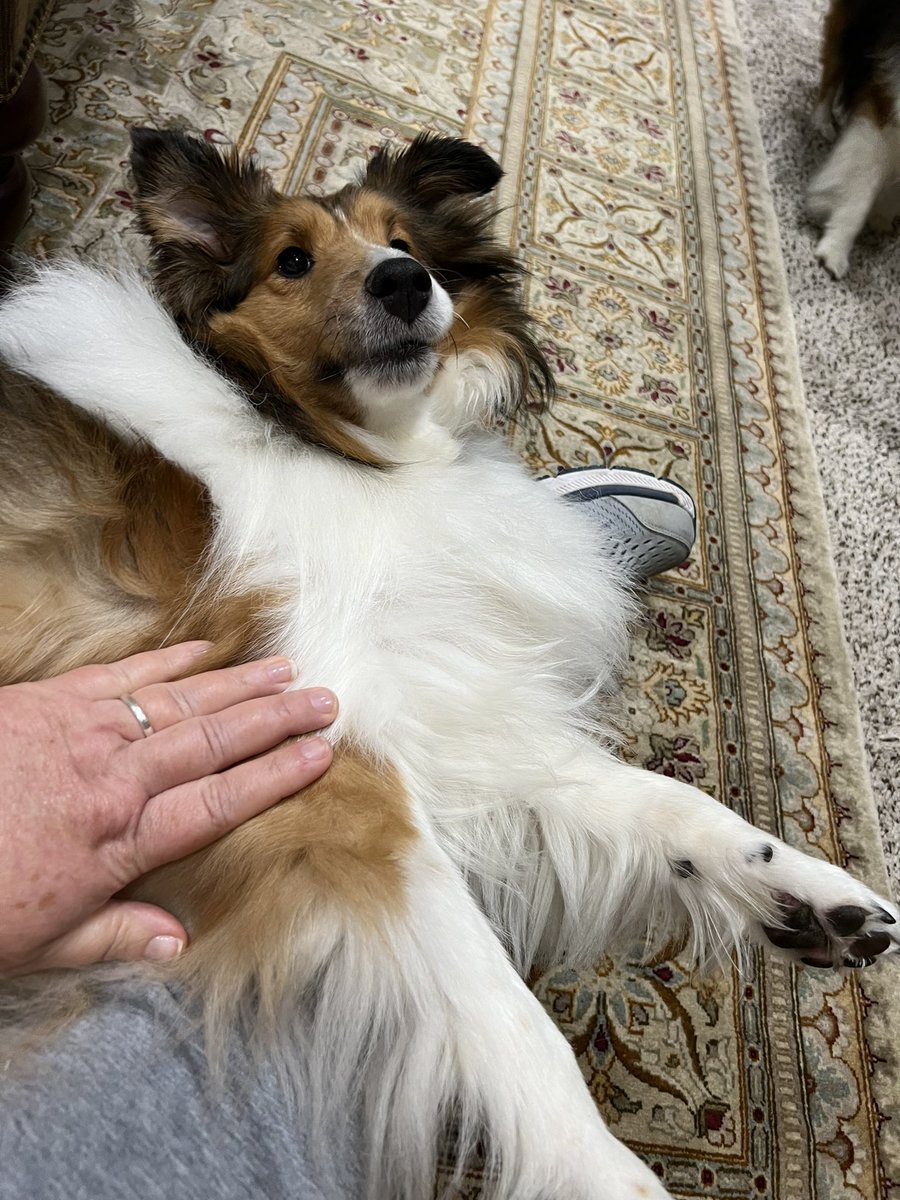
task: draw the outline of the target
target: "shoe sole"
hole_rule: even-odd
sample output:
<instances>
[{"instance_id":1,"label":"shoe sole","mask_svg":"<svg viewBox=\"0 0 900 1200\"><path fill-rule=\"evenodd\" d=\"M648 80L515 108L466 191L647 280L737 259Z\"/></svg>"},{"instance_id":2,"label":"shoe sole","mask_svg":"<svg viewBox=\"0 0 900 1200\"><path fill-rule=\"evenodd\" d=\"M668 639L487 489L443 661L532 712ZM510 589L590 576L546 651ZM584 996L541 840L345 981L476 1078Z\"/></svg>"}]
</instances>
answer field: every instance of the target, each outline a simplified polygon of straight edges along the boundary
<instances>
[{"instance_id":1,"label":"shoe sole","mask_svg":"<svg viewBox=\"0 0 900 1200\"><path fill-rule=\"evenodd\" d=\"M557 475L543 478L539 482L557 496L574 500L588 500L610 495L621 496L641 496L671 503L676 503L690 515L692 522L696 523L696 508L692 497L682 486L667 478L662 478L638 469L625 468L586 467L582 468L562 468Z\"/></svg>"}]
</instances>

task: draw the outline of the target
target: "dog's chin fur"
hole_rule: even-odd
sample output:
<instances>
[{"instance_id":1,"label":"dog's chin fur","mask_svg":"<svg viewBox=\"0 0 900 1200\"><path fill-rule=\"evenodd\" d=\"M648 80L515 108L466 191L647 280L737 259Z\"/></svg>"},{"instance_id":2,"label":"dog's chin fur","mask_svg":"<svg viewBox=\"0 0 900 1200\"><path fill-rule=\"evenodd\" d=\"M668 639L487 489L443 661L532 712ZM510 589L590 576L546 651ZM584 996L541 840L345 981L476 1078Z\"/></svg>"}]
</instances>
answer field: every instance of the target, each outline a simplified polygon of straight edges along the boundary
<instances>
[{"instance_id":1,"label":"dog's chin fur","mask_svg":"<svg viewBox=\"0 0 900 1200\"><path fill-rule=\"evenodd\" d=\"M900 10L882 0L833 0L825 21L820 92L813 120L817 129L830 139L837 132L836 144L810 184L807 202L809 217L824 229L816 250L817 258L835 279L843 278L849 270L851 248L867 220L879 231L890 231L900 208Z\"/></svg>"},{"instance_id":2,"label":"dog's chin fur","mask_svg":"<svg viewBox=\"0 0 900 1200\"><path fill-rule=\"evenodd\" d=\"M325 276L315 300L271 277L272 247L221 245L239 223L232 211L223 233L200 201L212 195L250 206L264 227L273 200L265 180L234 163L228 181L200 188L190 171L217 174L209 152L156 138L139 146L141 200L169 313L138 278L111 278L79 264L41 269L0 307L0 403L0 552L3 556L0 682L31 678L178 638L212 637L217 663L280 652L300 664L299 684L329 685L340 697L333 766L319 782L209 847L140 881L129 891L182 917L192 944L163 977L184 986L204 1016L212 1067L224 1072L236 1028L303 1102L327 1195L328 1150L335 1128L359 1110L365 1132L370 1200L420 1200L430 1192L439 1132L453 1118L459 1171L486 1130L491 1194L499 1200L660 1200L659 1180L606 1131L565 1041L520 979L537 962L588 963L613 944L637 938L659 945L685 933L698 961L726 960L744 936L779 921L777 896L796 895L815 913L834 903L876 904L862 885L760 833L692 787L618 762L597 698L612 689L625 657L632 600L596 529L536 486L482 423L548 377L511 285L512 266L490 240L480 198L499 178L488 157L461 143L424 139L402 155L376 157L361 187L296 215L338 278L363 282L363 260L328 255L350 221L391 234L381 196L464 318L452 342L435 343L436 368L397 391L357 379L316 382L316 333L297 343L294 314L331 301ZM29 1000L57 995L48 981L23 984Z\"/></svg>"}]
</instances>

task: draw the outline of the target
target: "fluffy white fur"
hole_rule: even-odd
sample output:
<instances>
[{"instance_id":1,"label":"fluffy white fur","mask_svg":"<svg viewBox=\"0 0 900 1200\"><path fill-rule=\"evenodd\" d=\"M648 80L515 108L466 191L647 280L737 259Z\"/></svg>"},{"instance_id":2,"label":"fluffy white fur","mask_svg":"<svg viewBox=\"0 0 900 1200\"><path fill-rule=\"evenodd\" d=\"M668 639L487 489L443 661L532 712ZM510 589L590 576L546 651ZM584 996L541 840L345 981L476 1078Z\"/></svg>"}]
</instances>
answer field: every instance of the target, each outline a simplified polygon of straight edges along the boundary
<instances>
[{"instance_id":1,"label":"fluffy white fur","mask_svg":"<svg viewBox=\"0 0 900 1200\"><path fill-rule=\"evenodd\" d=\"M409 904L377 937L336 909L297 931L295 1004L275 1017L283 1038L271 1051L312 1098L320 1144L361 1089L372 1160L370 1196L420 1200L429 1193L437 1133L449 1114L458 1120L463 1154L483 1126L489 1131L497 1200L634 1200L666 1196L657 1178L605 1130L567 1045L519 977L536 960L587 962L622 937L668 934L688 920L698 960L724 958L774 912L776 893L796 896L820 914L838 904L859 904L872 914L866 930L882 928L877 911L897 912L839 869L797 853L686 784L621 764L591 714L597 692L613 682L623 657L633 603L581 514L536 488L500 442L472 430L473 413L496 397L496 370L487 360L449 362L392 435L403 465L383 472L360 466L274 432L238 392L193 354L144 285L135 278L113 279L81 265L43 271L0 308L0 351L8 361L129 434L143 437L208 485L219 515L212 558L244 582L274 585L293 594L270 650L290 654L302 667L298 684L328 684L342 701L332 738L348 738L397 768L409 792L420 837L406 865Z\"/></svg>"}]
</instances>

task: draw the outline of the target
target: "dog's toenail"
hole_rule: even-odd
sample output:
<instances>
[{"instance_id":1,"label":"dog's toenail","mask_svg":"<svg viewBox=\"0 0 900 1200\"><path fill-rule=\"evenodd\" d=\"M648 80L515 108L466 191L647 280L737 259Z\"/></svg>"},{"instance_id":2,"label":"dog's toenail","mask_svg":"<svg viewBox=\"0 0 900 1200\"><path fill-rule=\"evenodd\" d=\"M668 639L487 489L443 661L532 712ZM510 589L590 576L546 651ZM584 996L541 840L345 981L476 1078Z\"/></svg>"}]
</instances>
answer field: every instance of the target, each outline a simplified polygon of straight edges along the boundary
<instances>
[{"instance_id":1,"label":"dog's toenail","mask_svg":"<svg viewBox=\"0 0 900 1200\"><path fill-rule=\"evenodd\" d=\"M876 909L876 914L885 924L896 924L896 918L882 908Z\"/></svg>"},{"instance_id":2,"label":"dog's toenail","mask_svg":"<svg viewBox=\"0 0 900 1200\"><path fill-rule=\"evenodd\" d=\"M672 868L679 877L684 878L696 877L697 873L695 866L690 860L678 860L672 863Z\"/></svg>"},{"instance_id":3,"label":"dog's toenail","mask_svg":"<svg viewBox=\"0 0 900 1200\"><path fill-rule=\"evenodd\" d=\"M829 924L839 936L848 936L854 933L862 927L868 914L862 907L854 905L842 905L829 910L826 916Z\"/></svg>"},{"instance_id":4,"label":"dog's toenail","mask_svg":"<svg viewBox=\"0 0 900 1200\"><path fill-rule=\"evenodd\" d=\"M852 956L861 958L874 957L884 952L891 944L891 937L886 932L878 932L859 938L850 945L849 952Z\"/></svg>"}]
</instances>

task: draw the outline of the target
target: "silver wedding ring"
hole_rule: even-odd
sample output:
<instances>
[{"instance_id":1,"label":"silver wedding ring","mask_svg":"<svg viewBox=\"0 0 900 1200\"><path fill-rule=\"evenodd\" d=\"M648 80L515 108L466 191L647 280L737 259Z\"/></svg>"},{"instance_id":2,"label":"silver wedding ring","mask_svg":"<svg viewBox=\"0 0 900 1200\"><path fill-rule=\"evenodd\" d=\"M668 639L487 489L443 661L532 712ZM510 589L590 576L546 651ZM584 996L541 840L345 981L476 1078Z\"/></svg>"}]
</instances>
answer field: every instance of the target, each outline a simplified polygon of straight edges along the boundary
<instances>
[{"instance_id":1,"label":"silver wedding ring","mask_svg":"<svg viewBox=\"0 0 900 1200\"><path fill-rule=\"evenodd\" d=\"M119 698L129 709L140 726L143 736L148 736L154 732L152 725L146 713L134 697L128 694L123 694Z\"/></svg>"}]
</instances>

